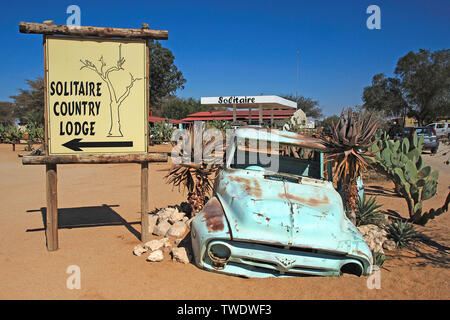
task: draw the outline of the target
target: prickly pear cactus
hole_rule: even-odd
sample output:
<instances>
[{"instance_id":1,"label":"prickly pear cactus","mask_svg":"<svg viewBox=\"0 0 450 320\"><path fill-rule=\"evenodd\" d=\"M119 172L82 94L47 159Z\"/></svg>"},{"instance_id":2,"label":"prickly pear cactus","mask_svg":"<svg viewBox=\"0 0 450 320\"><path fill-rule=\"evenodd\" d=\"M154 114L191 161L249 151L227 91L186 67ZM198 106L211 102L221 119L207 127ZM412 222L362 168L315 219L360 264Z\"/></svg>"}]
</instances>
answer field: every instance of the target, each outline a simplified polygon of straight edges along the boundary
<instances>
[{"instance_id":1,"label":"prickly pear cactus","mask_svg":"<svg viewBox=\"0 0 450 320\"><path fill-rule=\"evenodd\" d=\"M386 173L394 182L397 188L405 199L408 205L410 220L415 223L425 224L428 220L427 217L434 218L436 212L432 215L422 214L422 205L423 201L430 199L436 194L439 174L437 170L432 171L431 167L426 165L421 156L423 145L423 135L419 138L415 132L411 142L406 138L395 141L390 140L386 132L379 132L377 135L378 141L371 148L375 160L371 163Z\"/></svg>"}]
</instances>

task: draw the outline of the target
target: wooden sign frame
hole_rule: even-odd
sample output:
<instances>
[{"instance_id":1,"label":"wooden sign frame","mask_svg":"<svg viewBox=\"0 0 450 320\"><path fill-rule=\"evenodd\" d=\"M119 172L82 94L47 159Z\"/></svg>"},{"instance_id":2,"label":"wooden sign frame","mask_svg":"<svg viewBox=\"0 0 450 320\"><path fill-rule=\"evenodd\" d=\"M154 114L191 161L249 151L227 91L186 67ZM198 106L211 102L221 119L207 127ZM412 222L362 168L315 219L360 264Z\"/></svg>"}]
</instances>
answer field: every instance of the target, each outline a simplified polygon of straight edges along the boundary
<instances>
[{"instance_id":1,"label":"wooden sign frame","mask_svg":"<svg viewBox=\"0 0 450 320\"><path fill-rule=\"evenodd\" d=\"M58 212L57 189L57 164L99 164L122 163L139 163L141 167L141 241L146 243L149 239L148 226L148 162L168 162L168 155L164 153L149 153L145 153L111 154L85 154L63 155L49 155L48 134L47 81L47 59L46 40L49 35L62 35L66 38L80 37L88 39L99 39L110 40L119 38L147 40L146 45L146 56L147 63L145 73L145 78L147 91L146 98L146 129L147 133L146 140L146 148L148 148L148 124L150 89L149 85L150 65L148 40L156 39L161 40L168 40L168 32L163 30L150 30L147 24L143 23L141 29L104 28L100 27L88 27L82 26L73 28L62 25L54 25L52 21L44 21L44 24L20 22L19 31L23 33L43 34L44 62L44 77L45 85L44 90L45 146L46 156L23 156L22 165L46 165L46 197L47 207L46 228L47 247L48 251L54 251L59 248L58 233Z\"/></svg>"},{"instance_id":2,"label":"wooden sign frame","mask_svg":"<svg viewBox=\"0 0 450 320\"><path fill-rule=\"evenodd\" d=\"M144 151L129 152L125 152L115 148L110 148L111 151L93 151L91 152L83 150L82 154L132 154L130 153L142 154L148 152L148 145L149 133L148 126L149 104L149 52L148 43L143 39L127 39L107 38L95 39L83 37L65 36L44 35L43 43L44 51L44 68L45 72L44 79L45 84L44 95L45 93L44 100L45 110L44 114L45 124L45 136L46 154L50 155L79 154L70 151L59 153L52 151L51 145L56 137L52 137L50 133L49 126L51 121L50 112L49 95L48 91L49 85L49 63L48 40L51 39L58 39L78 41L86 41L93 40L105 42L140 43L145 45L144 60L145 69L144 72L144 87L147 89L144 95L145 102L143 118L144 134L143 140L144 140ZM126 111L128 109L124 108L121 114L128 112L133 112L132 110ZM66 138L71 139L77 138L76 136ZM88 145L91 142L81 142Z\"/></svg>"}]
</instances>

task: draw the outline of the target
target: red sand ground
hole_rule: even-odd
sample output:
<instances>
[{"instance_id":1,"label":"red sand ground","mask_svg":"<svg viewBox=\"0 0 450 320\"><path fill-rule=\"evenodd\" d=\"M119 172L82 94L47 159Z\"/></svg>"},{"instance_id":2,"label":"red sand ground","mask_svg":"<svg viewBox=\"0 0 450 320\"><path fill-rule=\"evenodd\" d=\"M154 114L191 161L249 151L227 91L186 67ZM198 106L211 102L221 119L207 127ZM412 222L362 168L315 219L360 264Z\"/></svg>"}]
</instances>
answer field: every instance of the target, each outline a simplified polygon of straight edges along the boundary
<instances>
[{"instance_id":1,"label":"red sand ground","mask_svg":"<svg viewBox=\"0 0 450 320\"><path fill-rule=\"evenodd\" d=\"M20 145L14 153L8 144L0 147L0 194L1 200L0 231L0 299L450 299L449 274L450 216L448 212L432 221L420 230L431 239L425 244L421 244L416 252L405 250L389 254L390 259L381 270L381 289L368 289L366 277L360 278L348 275L338 278L306 277L286 278L246 279L218 274L201 270L192 264L186 265L172 262L167 253L165 261L158 263L146 263L146 254L138 258L132 254L133 247L139 243L140 195L140 166L133 164L109 165L58 165L58 197L60 212L60 225L67 226L86 225L85 227L63 228L59 230L60 249L54 253L46 251L43 219L40 209L46 206L44 166L23 166L17 153L25 153ZM150 164L150 210L180 203L186 199L184 195L166 184L163 179L169 164ZM437 197L426 202L425 209L441 206L448 191L450 178L448 167L435 157L425 156L428 163L441 170ZM404 200L392 195L392 183L382 182L374 185L384 191L378 198L384 210L394 210L403 216L407 214ZM70 290L66 288L67 271L69 265L78 265L81 270L81 290ZM379 189L369 188L368 193L380 192ZM111 209L104 209L103 204L110 205ZM120 223L114 226L108 226L111 222Z\"/></svg>"}]
</instances>

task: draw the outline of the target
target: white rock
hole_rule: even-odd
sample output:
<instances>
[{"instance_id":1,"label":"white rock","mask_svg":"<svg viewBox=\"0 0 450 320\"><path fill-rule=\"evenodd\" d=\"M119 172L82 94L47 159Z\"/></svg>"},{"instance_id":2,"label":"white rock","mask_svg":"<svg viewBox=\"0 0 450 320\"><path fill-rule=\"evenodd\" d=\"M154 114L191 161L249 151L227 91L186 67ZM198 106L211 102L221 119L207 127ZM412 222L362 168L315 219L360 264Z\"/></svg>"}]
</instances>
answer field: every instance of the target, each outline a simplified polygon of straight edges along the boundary
<instances>
[{"instance_id":1,"label":"white rock","mask_svg":"<svg viewBox=\"0 0 450 320\"><path fill-rule=\"evenodd\" d=\"M186 224L181 221L177 221L179 222L174 223L167 232L167 235L170 237L179 237L183 236L186 230Z\"/></svg>"},{"instance_id":2,"label":"white rock","mask_svg":"<svg viewBox=\"0 0 450 320\"><path fill-rule=\"evenodd\" d=\"M164 242L160 240L152 240L145 243L145 247L150 250L153 251L155 251L163 247L164 246Z\"/></svg>"},{"instance_id":3,"label":"white rock","mask_svg":"<svg viewBox=\"0 0 450 320\"><path fill-rule=\"evenodd\" d=\"M158 222L158 223L164 221L168 220L170 217L175 211L175 210L178 211L176 208L165 208L157 212L159 217Z\"/></svg>"},{"instance_id":4,"label":"white rock","mask_svg":"<svg viewBox=\"0 0 450 320\"><path fill-rule=\"evenodd\" d=\"M166 237L160 240L163 244L164 248L170 248L172 246L171 242L169 238Z\"/></svg>"},{"instance_id":5,"label":"white rock","mask_svg":"<svg viewBox=\"0 0 450 320\"><path fill-rule=\"evenodd\" d=\"M163 252L161 250L158 250L154 251L148 256L147 261L155 262L159 262L163 260L164 259Z\"/></svg>"},{"instance_id":6,"label":"white rock","mask_svg":"<svg viewBox=\"0 0 450 320\"><path fill-rule=\"evenodd\" d=\"M189 259L185 248L181 247L182 248L173 248L171 252L172 252L172 259L176 261L184 264L188 264L189 263Z\"/></svg>"},{"instance_id":7,"label":"white rock","mask_svg":"<svg viewBox=\"0 0 450 320\"><path fill-rule=\"evenodd\" d=\"M185 217L185 213L183 212L178 211L178 209L175 209L170 216L168 220L169 220L169 222L173 224L181 220Z\"/></svg>"},{"instance_id":8,"label":"white rock","mask_svg":"<svg viewBox=\"0 0 450 320\"><path fill-rule=\"evenodd\" d=\"M392 240L386 240L383 244L383 248L387 250L392 251L396 250L396 243Z\"/></svg>"},{"instance_id":9,"label":"white rock","mask_svg":"<svg viewBox=\"0 0 450 320\"><path fill-rule=\"evenodd\" d=\"M383 229L375 225L372 225L368 224L370 225L365 225L358 227L358 229L364 238L368 246L371 250L375 252L379 252L384 254L383 245L385 241L386 243L387 237L387 232Z\"/></svg>"},{"instance_id":10,"label":"white rock","mask_svg":"<svg viewBox=\"0 0 450 320\"><path fill-rule=\"evenodd\" d=\"M148 217L148 222L149 228L148 226L149 234L152 234L156 225L158 219L158 215L154 214L149 214Z\"/></svg>"},{"instance_id":11,"label":"white rock","mask_svg":"<svg viewBox=\"0 0 450 320\"><path fill-rule=\"evenodd\" d=\"M140 256L148 250L140 244L139 244L135 246L133 252L136 256Z\"/></svg>"},{"instance_id":12,"label":"white rock","mask_svg":"<svg viewBox=\"0 0 450 320\"><path fill-rule=\"evenodd\" d=\"M158 236L165 236L167 232L171 227L170 223L168 221L164 220L164 221L159 222L155 227L153 231L153 235L154 234Z\"/></svg>"}]
</instances>

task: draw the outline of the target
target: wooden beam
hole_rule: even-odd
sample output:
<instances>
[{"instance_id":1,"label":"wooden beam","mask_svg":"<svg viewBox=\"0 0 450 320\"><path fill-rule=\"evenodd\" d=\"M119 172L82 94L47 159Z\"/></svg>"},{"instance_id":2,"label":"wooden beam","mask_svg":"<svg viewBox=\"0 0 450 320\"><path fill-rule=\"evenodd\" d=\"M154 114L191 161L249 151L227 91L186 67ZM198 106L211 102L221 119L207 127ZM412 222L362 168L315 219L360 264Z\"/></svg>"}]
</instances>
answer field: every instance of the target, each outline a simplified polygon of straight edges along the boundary
<instances>
[{"instance_id":1,"label":"wooden beam","mask_svg":"<svg viewBox=\"0 0 450 320\"><path fill-rule=\"evenodd\" d=\"M148 29L144 24L142 29L137 29L114 28L106 27L78 26L57 25L48 23L39 24L41 23L19 22L19 30L21 33L36 34L59 35L63 35L87 37L91 36L108 38L112 37L127 38L140 38L162 40L168 40L168 31L164 30L156 30Z\"/></svg>"},{"instance_id":2,"label":"wooden beam","mask_svg":"<svg viewBox=\"0 0 450 320\"><path fill-rule=\"evenodd\" d=\"M48 100L47 93L48 74L47 57L47 44L46 37L44 34L43 39L43 55L44 61L43 66L44 64L44 144L43 148L46 154L49 154L48 131L48 115L47 102L48 104L47 98Z\"/></svg>"},{"instance_id":3,"label":"wooden beam","mask_svg":"<svg viewBox=\"0 0 450 320\"><path fill-rule=\"evenodd\" d=\"M149 236L148 213L148 162L143 162L145 163L141 163L141 241L145 243L145 242L149 241Z\"/></svg>"},{"instance_id":4,"label":"wooden beam","mask_svg":"<svg viewBox=\"0 0 450 320\"><path fill-rule=\"evenodd\" d=\"M48 251L56 251L58 248L58 221L57 188L57 168L56 164L46 164L46 200L47 204L46 213L46 233L47 247Z\"/></svg>"},{"instance_id":5,"label":"wooden beam","mask_svg":"<svg viewBox=\"0 0 450 320\"><path fill-rule=\"evenodd\" d=\"M146 154L132 154L120 155L112 154L90 155L69 155L47 156L22 156L22 164L25 165L59 164L97 164L120 163L132 163L155 162L168 162L168 153L148 153Z\"/></svg>"}]
</instances>

